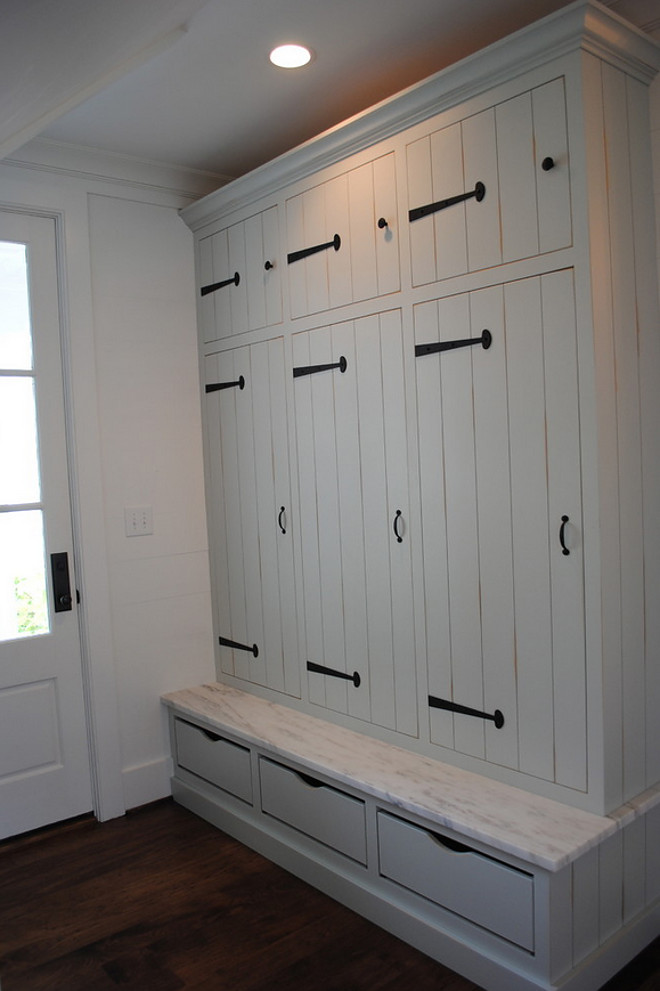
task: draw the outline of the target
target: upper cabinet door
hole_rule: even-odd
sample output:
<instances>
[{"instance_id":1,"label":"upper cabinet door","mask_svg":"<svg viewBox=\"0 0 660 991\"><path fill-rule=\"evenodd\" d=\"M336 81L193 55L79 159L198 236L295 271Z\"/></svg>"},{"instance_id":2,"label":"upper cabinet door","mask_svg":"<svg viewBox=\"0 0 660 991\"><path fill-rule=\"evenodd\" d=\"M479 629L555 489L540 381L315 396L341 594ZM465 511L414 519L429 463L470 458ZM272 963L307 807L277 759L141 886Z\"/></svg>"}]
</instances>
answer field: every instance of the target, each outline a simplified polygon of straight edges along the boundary
<instances>
[{"instance_id":1,"label":"upper cabinet door","mask_svg":"<svg viewBox=\"0 0 660 991\"><path fill-rule=\"evenodd\" d=\"M402 322L398 310L293 335L295 413L300 497L305 659L308 664L309 698L313 703L415 736L417 729L411 554Z\"/></svg>"},{"instance_id":2,"label":"upper cabinet door","mask_svg":"<svg viewBox=\"0 0 660 991\"><path fill-rule=\"evenodd\" d=\"M558 79L458 122L436 130L407 145L408 219L413 285L421 285L569 246L572 239L564 79Z\"/></svg>"},{"instance_id":3,"label":"upper cabinet door","mask_svg":"<svg viewBox=\"0 0 660 991\"><path fill-rule=\"evenodd\" d=\"M206 421L209 482L208 511L214 583L219 666L224 673L292 695L299 695L299 676L296 619L286 404L286 390L283 342L281 338L206 357Z\"/></svg>"},{"instance_id":4,"label":"upper cabinet door","mask_svg":"<svg viewBox=\"0 0 660 991\"><path fill-rule=\"evenodd\" d=\"M289 198L286 205L287 227L287 264L289 281L291 316L295 318L397 291L400 286L395 171L393 153L351 170Z\"/></svg>"},{"instance_id":5,"label":"upper cabinet door","mask_svg":"<svg viewBox=\"0 0 660 991\"><path fill-rule=\"evenodd\" d=\"M204 344L251 330L256 330L281 323L282 317L281 272L282 266L279 256L279 240L277 207L272 207L262 213L203 238L199 241L200 319Z\"/></svg>"}]
</instances>

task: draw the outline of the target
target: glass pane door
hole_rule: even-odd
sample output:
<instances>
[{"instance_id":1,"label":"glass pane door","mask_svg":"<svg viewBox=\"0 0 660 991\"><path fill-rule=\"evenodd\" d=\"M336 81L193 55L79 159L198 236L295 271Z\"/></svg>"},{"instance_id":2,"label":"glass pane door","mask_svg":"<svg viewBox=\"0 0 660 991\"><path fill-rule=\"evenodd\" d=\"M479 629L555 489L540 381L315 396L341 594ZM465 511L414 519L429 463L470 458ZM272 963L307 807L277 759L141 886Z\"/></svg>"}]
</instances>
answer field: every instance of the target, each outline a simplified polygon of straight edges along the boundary
<instances>
[{"instance_id":1,"label":"glass pane door","mask_svg":"<svg viewBox=\"0 0 660 991\"><path fill-rule=\"evenodd\" d=\"M41 496L33 356L29 298L29 271L26 245L0 240L0 641L48 633L50 629L48 616L43 515Z\"/></svg>"}]
</instances>

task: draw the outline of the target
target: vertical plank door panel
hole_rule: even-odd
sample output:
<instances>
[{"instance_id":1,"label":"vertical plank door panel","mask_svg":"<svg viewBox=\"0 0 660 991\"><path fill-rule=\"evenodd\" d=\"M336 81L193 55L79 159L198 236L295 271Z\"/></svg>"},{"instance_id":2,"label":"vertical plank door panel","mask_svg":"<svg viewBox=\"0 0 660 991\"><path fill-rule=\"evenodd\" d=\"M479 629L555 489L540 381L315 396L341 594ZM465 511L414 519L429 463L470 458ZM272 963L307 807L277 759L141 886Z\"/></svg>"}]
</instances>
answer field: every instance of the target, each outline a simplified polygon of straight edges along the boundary
<instances>
[{"instance_id":1,"label":"vertical plank door panel","mask_svg":"<svg viewBox=\"0 0 660 991\"><path fill-rule=\"evenodd\" d=\"M497 728L491 721L486 724L486 756L489 761L513 768L519 767L518 735L511 507L511 493L507 391L506 348L503 289L497 287L472 293L470 299L471 337L478 337L485 328L492 333L492 343L488 351L476 346L473 352L473 374L480 583L480 591L483 650L484 704L488 713L498 709L504 714L504 726Z\"/></svg>"},{"instance_id":2,"label":"vertical plank door panel","mask_svg":"<svg viewBox=\"0 0 660 991\"><path fill-rule=\"evenodd\" d=\"M322 664L323 650L323 638L318 530L312 389L312 378L305 376L294 381L294 393L300 513L300 542L302 561L303 600L304 606L305 659ZM308 334L294 334L292 340L294 366L308 366L310 362L310 343ZM308 689L310 702L325 706L325 693L326 679L320 674L308 673Z\"/></svg>"},{"instance_id":3,"label":"vertical plank door panel","mask_svg":"<svg viewBox=\"0 0 660 991\"><path fill-rule=\"evenodd\" d=\"M518 686L520 763L522 771L550 780L554 779L554 742L552 643L546 454L545 395L540 284L535 278L505 285L505 307L511 464L514 578Z\"/></svg>"},{"instance_id":4,"label":"vertical plank door panel","mask_svg":"<svg viewBox=\"0 0 660 991\"><path fill-rule=\"evenodd\" d=\"M447 523L444 452L441 440L443 427L442 410L442 388L440 362L435 355L418 357L415 364L418 417L418 435L422 516L422 534L428 678L429 694L443 698L452 698L451 661L451 644L449 630L449 581L447 567ZM436 300L414 306L415 345L439 341L439 325ZM437 709L430 709L431 741L439 745L450 748L454 746L453 719L451 713Z\"/></svg>"},{"instance_id":5,"label":"vertical plank door panel","mask_svg":"<svg viewBox=\"0 0 660 991\"><path fill-rule=\"evenodd\" d=\"M407 222L412 270L412 282L414 286L425 285L436 280L435 234L433 216L428 216L413 222ZM408 208L417 208L433 201L433 181L430 138L424 137L407 145L407 164Z\"/></svg>"},{"instance_id":6,"label":"vertical plank door panel","mask_svg":"<svg viewBox=\"0 0 660 991\"><path fill-rule=\"evenodd\" d=\"M587 788L586 676L580 448L576 327L573 274L570 269L541 277L546 403L549 527L551 582L555 757L555 779L558 783L583 791ZM563 516L569 517L564 530L569 555L562 552L559 537Z\"/></svg>"},{"instance_id":7,"label":"vertical plank door panel","mask_svg":"<svg viewBox=\"0 0 660 991\"><path fill-rule=\"evenodd\" d=\"M250 330L261 328L266 325L266 306L264 273L264 255L262 217L258 214L246 220L244 224L245 241L246 270L243 276L247 287L248 325Z\"/></svg>"},{"instance_id":8,"label":"vertical plank door panel","mask_svg":"<svg viewBox=\"0 0 660 991\"><path fill-rule=\"evenodd\" d=\"M348 193L350 224L349 239L352 270L352 300L359 300L375 297L378 292L376 245L377 230L374 203L374 180L372 163L368 163L348 173Z\"/></svg>"},{"instance_id":9,"label":"vertical plank door panel","mask_svg":"<svg viewBox=\"0 0 660 991\"><path fill-rule=\"evenodd\" d=\"M477 508L472 369L472 347L444 352L425 359L440 362L442 389L442 439L444 447L451 646L453 701L478 710L483 710L483 685ZM461 295L440 300L438 304L439 336L441 341L469 338L470 334L469 295ZM484 757L484 724L481 719L461 714L454 717L455 746L460 752L479 757Z\"/></svg>"},{"instance_id":10,"label":"vertical plank door panel","mask_svg":"<svg viewBox=\"0 0 660 991\"><path fill-rule=\"evenodd\" d=\"M476 182L483 182L486 192L482 201L470 200L466 206L468 257L468 269L472 271L501 264L502 257L499 203L499 187L496 142L495 115L493 108L465 119L462 123L462 132L465 192L475 188Z\"/></svg>"},{"instance_id":11,"label":"vertical plank door panel","mask_svg":"<svg viewBox=\"0 0 660 991\"><path fill-rule=\"evenodd\" d=\"M383 387L383 409L386 458L390 561L389 567L393 649L393 669L395 716L394 729L415 737L418 733L416 663L413 610L409 481L403 341L401 311L395 310L380 315L381 367ZM400 523L401 543L396 539L393 529L395 514L401 512Z\"/></svg>"},{"instance_id":12,"label":"vertical plank door panel","mask_svg":"<svg viewBox=\"0 0 660 991\"><path fill-rule=\"evenodd\" d=\"M373 163L374 210L377 268L377 292L381 295L398 291L400 287L400 272L399 241L395 162L393 153L377 158ZM387 220L387 227L379 228L377 223L381 218Z\"/></svg>"},{"instance_id":13,"label":"vertical plank door panel","mask_svg":"<svg viewBox=\"0 0 660 991\"><path fill-rule=\"evenodd\" d=\"M532 123L531 94L525 93L497 106L496 115L500 200L503 246L503 261L507 262L534 255L539 251L533 131Z\"/></svg>"},{"instance_id":14,"label":"vertical plank door panel","mask_svg":"<svg viewBox=\"0 0 660 991\"><path fill-rule=\"evenodd\" d=\"M569 156L566 123L566 109L563 77L532 90L532 96L539 240L540 252L554 251L572 244L572 231ZM543 162L550 157L554 163L551 168L543 168Z\"/></svg>"},{"instance_id":15,"label":"vertical plank door panel","mask_svg":"<svg viewBox=\"0 0 660 991\"><path fill-rule=\"evenodd\" d=\"M368 721L372 719L369 688L369 646L368 642L363 510L364 498L362 489L357 360L354 323L349 321L333 326L332 333L334 354L346 357L347 371L343 374L336 375L334 380L337 447L337 480L339 503L340 528L338 536L341 557L346 664L348 673L358 670L364 682L357 691L349 685L348 692L348 714Z\"/></svg>"},{"instance_id":16,"label":"vertical plank door panel","mask_svg":"<svg viewBox=\"0 0 660 991\"><path fill-rule=\"evenodd\" d=\"M242 333L248 330L248 296L247 292L248 280L244 224L240 223L230 227L227 233L229 270L226 276L220 278L229 278L239 272L239 285L231 284L218 292L226 294L230 309L231 328L230 333L235 334Z\"/></svg>"},{"instance_id":17,"label":"vertical plank door panel","mask_svg":"<svg viewBox=\"0 0 660 991\"><path fill-rule=\"evenodd\" d=\"M227 507L223 484L222 455L222 435L220 419L220 392L213 392L206 395L206 421L210 495L207 507L211 539L210 543L214 581L214 605L216 633L220 635L231 628L231 617L229 587L229 564L227 534ZM220 355L211 355L205 359L205 384L212 384L221 381ZM230 675L235 674L233 650L222 647L218 653L221 670Z\"/></svg>"},{"instance_id":18,"label":"vertical plank door panel","mask_svg":"<svg viewBox=\"0 0 660 991\"><path fill-rule=\"evenodd\" d=\"M466 231L466 202L460 202L433 214L436 252L436 279L442 279L465 273L468 269ZM433 202L464 193L464 184L461 123L434 132L430 137L433 181ZM477 200L471 200L469 205L474 206ZM413 223L424 223L425 219Z\"/></svg>"}]
</instances>

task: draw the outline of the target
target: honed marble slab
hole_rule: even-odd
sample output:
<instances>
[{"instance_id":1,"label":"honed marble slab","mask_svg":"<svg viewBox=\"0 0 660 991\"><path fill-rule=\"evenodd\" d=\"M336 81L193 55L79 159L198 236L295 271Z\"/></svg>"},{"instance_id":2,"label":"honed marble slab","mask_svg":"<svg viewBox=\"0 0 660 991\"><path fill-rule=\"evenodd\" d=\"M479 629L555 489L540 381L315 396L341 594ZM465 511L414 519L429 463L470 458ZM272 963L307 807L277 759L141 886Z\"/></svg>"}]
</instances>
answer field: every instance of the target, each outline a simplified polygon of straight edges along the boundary
<instances>
[{"instance_id":1,"label":"honed marble slab","mask_svg":"<svg viewBox=\"0 0 660 991\"><path fill-rule=\"evenodd\" d=\"M554 873L621 828L615 818L598 816L382 742L216 682L163 695L162 701L180 715L196 718L251 745L266 749L272 754L293 760L307 770L319 772L399 809L424 817L431 825L443 826Z\"/></svg>"}]
</instances>

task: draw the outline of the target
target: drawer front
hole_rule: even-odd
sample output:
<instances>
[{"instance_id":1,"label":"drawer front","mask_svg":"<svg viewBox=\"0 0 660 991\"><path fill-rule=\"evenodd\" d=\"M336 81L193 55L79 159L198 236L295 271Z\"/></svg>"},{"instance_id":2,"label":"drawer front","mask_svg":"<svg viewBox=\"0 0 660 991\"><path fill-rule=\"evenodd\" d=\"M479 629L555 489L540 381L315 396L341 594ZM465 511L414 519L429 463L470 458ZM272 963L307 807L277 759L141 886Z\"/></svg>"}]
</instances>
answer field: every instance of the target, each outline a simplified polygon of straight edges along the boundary
<instances>
[{"instance_id":1,"label":"drawer front","mask_svg":"<svg viewBox=\"0 0 660 991\"><path fill-rule=\"evenodd\" d=\"M530 951L534 949L534 877L468 848L449 848L439 835L380 811L378 819L380 874L474 923Z\"/></svg>"},{"instance_id":2,"label":"drawer front","mask_svg":"<svg viewBox=\"0 0 660 991\"><path fill-rule=\"evenodd\" d=\"M179 766L211 783L252 805L252 791L250 751L212 732L182 720L175 719L175 730L177 762Z\"/></svg>"},{"instance_id":3,"label":"drawer front","mask_svg":"<svg viewBox=\"0 0 660 991\"><path fill-rule=\"evenodd\" d=\"M307 776L262 757L260 761L261 800L263 812L287 824L352 859L366 866L366 825L365 806L363 802Z\"/></svg>"}]
</instances>

